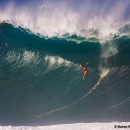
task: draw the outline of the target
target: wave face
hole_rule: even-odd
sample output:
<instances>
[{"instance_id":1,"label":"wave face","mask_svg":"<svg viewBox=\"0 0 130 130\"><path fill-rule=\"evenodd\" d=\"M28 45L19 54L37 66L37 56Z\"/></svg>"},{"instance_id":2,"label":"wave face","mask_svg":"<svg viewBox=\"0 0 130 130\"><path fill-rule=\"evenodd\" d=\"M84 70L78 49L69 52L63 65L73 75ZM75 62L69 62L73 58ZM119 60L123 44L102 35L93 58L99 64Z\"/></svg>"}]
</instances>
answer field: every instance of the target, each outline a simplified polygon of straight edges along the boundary
<instances>
[{"instance_id":1,"label":"wave face","mask_svg":"<svg viewBox=\"0 0 130 130\"><path fill-rule=\"evenodd\" d=\"M80 3L73 6L73 0L70 4L66 2L60 2L42 1L33 3L29 2L26 4L15 1L11 3L7 2L0 8L0 78L0 125L42 125L66 123L93 122L98 122L129 121L130 99L129 93L130 93L129 85L130 81L130 53L130 29L129 18L126 13L129 9L130 2L128 1L124 2L119 0L118 3L113 3L112 1L104 2L100 6L94 1L83 1ZM87 77L83 80L83 73L80 66L89 61L88 67L89 71ZM112 3L117 6L111 7ZM90 8L93 4L94 10ZM117 15L118 12L121 16ZM33 9L35 4L35 10Z\"/></svg>"},{"instance_id":2,"label":"wave face","mask_svg":"<svg viewBox=\"0 0 130 130\"><path fill-rule=\"evenodd\" d=\"M125 121L129 120L129 109L130 105L129 101L130 99L129 95L130 67L129 55L130 47L130 38L123 38L117 39L105 44L85 42L78 44L74 42L61 39L50 39L46 40L33 34L30 34L25 31L18 28L14 28L12 25L4 23L0 25L0 74L0 102L1 104L0 119L1 124L36 124L57 123L87 121L87 122L100 121ZM88 64L89 73L85 80L82 80L83 73L81 70L81 64L86 63L87 61L91 62Z\"/></svg>"}]
</instances>

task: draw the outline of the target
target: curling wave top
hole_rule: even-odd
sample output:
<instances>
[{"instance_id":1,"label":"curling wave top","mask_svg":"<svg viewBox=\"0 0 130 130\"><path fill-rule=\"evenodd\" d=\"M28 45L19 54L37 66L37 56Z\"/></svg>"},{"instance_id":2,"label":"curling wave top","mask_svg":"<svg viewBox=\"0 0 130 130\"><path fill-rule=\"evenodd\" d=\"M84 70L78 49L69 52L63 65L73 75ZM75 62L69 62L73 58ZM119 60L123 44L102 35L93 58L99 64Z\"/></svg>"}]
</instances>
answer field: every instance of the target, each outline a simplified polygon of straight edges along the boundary
<instances>
[{"instance_id":1,"label":"curling wave top","mask_svg":"<svg viewBox=\"0 0 130 130\"><path fill-rule=\"evenodd\" d=\"M41 1L41 0L37 2L29 2L25 4L21 4L15 1L13 2L6 2L6 4L0 4L0 22L4 22L9 23L16 27L21 27L25 29L29 32L46 38L64 38L68 40L72 40L78 42L87 41L91 41L91 40L95 41L100 40L100 42L102 42L113 39L113 38L124 37L122 36L130 37L130 18L128 14L130 6L130 1L126 0L125 2L120 0L114 1L109 0L102 2L101 1L97 3L95 0L89 1L89 0L78 2L77 3L73 1L57 1L53 2L49 1ZM77 38L74 37L79 37Z\"/></svg>"}]
</instances>

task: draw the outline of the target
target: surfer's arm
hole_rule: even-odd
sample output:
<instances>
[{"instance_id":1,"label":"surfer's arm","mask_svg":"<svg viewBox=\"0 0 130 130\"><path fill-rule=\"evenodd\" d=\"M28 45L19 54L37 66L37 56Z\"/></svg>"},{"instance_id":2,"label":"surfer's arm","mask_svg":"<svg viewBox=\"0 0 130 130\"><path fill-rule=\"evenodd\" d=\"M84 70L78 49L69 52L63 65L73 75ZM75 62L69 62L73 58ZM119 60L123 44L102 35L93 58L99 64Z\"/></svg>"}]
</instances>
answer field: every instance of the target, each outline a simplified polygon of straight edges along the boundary
<instances>
[{"instance_id":1,"label":"surfer's arm","mask_svg":"<svg viewBox=\"0 0 130 130\"><path fill-rule=\"evenodd\" d=\"M88 61L85 66L86 66L90 63Z\"/></svg>"}]
</instances>

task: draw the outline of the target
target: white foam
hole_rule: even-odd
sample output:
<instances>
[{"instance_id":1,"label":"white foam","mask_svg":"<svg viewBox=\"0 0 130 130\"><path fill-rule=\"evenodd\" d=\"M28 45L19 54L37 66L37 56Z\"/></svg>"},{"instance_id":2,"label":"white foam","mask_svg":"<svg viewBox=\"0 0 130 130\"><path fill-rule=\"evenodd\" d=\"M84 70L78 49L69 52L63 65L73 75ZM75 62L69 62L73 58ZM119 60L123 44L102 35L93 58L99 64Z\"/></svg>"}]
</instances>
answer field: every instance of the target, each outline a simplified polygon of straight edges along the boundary
<instances>
[{"instance_id":1,"label":"white foam","mask_svg":"<svg viewBox=\"0 0 130 130\"><path fill-rule=\"evenodd\" d=\"M126 20L124 17L128 7L129 7L130 2L128 1L123 2L125 1L118 0L118 2L109 5L107 2L103 5L102 4L102 9L99 4L92 2L94 1L89 2L85 1L79 5L80 6L76 9L74 8L69 6L69 2L63 2L55 3L45 2L41 1L35 5L35 11L34 8L33 3L26 4L19 7L14 3L8 3L7 6L0 9L0 21L5 21L10 23L17 27L20 26L26 29L29 29L32 33L39 34L46 37L63 37L64 34L75 35L83 37L87 39L90 38L94 37L100 40L101 41L105 41L110 39L115 35L130 35L130 33L126 32L122 32L119 30L121 27L122 23L126 24L130 21L129 16ZM92 8L89 7L94 7Z\"/></svg>"},{"instance_id":2,"label":"white foam","mask_svg":"<svg viewBox=\"0 0 130 130\"><path fill-rule=\"evenodd\" d=\"M30 126L14 126L16 127L10 126L0 126L0 130L113 130L118 129L125 130L130 128L130 122L115 122L111 123L83 123L67 124L52 125L50 126L32 126L34 127Z\"/></svg>"},{"instance_id":3,"label":"white foam","mask_svg":"<svg viewBox=\"0 0 130 130\"><path fill-rule=\"evenodd\" d=\"M34 57L34 52L26 51L23 53L23 60L26 62L30 62Z\"/></svg>"},{"instance_id":4,"label":"white foam","mask_svg":"<svg viewBox=\"0 0 130 130\"><path fill-rule=\"evenodd\" d=\"M7 61L10 63L15 62L17 60L19 60L20 56L20 54L15 52L16 51L9 51L6 56L5 59Z\"/></svg>"},{"instance_id":5,"label":"white foam","mask_svg":"<svg viewBox=\"0 0 130 130\"><path fill-rule=\"evenodd\" d=\"M104 58L110 57L117 54L118 53L118 49L114 44L110 43L109 44L105 49L103 46L104 46L106 45L102 45L102 51L101 57Z\"/></svg>"},{"instance_id":6,"label":"white foam","mask_svg":"<svg viewBox=\"0 0 130 130\"><path fill-rule=\"evenodd\" d=\"M42 59L40 56L39 52L35 52L26 50L23 50L23 52L21 54L17 52L13 51L9 51L6 56L5 59L7 62L12 63L15 65L17 65L17 68L19 65L19 67L31 65L29 66L35 66L40 63L43 63L41 64L46 65L45 73L46 72L50 71L48 70L56 69L62 66L62 67L65 66L69 67L71 66L75 66L76 64L73 63L73 62L66 60L59 56L47 55ZM77 69L78 65L76 67Z\"/></svg>"},{"instance_id":7,"label":"white foam","mask_svg":"<svg viewBox=\"0 0 130 130\"><path fill-rule=\"evenodd\" d=\"M72 63L71 62L64 59L58 56L56 56L46 55L44 58L46 63L49 63L49 65L53 66L51 65L56 65L56 67L63 66L68 66Z\"/></svg>"},{"instance_id":8,"label":"white foam","mask_svg":"<svg viewBox=\"0 0 130 130\"><path fill-rule=\"evenodd\" d=\"M5 59L7 62L11 63L15 63L20 67L21 66L25 66L31 64L29 63L38 64L39 62L39 54L31 51L24 50L22 54L19 53L14 51L9 51L6 56Z\"/></svg>"},{"instance_id":9,"label":"white foam","mask_svg":"<svg viewBox=\"0 0 130 130\"><path fill-rule=\"evenodd\" d=\"M103 69L100 75L100 78L104 78L109 72L109 69L105 69L107 68Z\"/></svg>"}]
</instances>

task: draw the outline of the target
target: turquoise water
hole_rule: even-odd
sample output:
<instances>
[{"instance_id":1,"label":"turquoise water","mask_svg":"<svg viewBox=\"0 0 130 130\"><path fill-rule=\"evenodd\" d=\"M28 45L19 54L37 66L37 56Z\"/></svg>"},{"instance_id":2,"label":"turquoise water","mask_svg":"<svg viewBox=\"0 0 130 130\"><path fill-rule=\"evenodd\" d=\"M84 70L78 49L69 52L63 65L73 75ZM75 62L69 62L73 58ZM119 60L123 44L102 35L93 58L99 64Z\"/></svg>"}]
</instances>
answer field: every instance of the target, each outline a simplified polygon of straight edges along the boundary
<instances>
[{"instance_id":1,"label":"turquoise water","mask_svg":"<svg viewBox=\"0 0 130 130\"><path fill-rule=\"evenodd\" d=\"M77 36L69 36L69 42L65 37L60 38L56 37L46 39L45 37L40 37L21 28L15 27L10 24L2 23L0 26L0 105L0 125L36 125L57 124L62 123L85 122L101 122L124 121L129 121L130 99L130 90L129 86L130 80L130 40L128 36L116 37L111 40L102 43L94 39L91 41L86 41ZM82 80L83 74L81 67L81 65L89 61L88 68L89 72L85 80ZM80 44L76 43L77 39L81 40ZM94 90L93 88L97 84Z\"/></svg>"}]
</instances>

